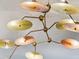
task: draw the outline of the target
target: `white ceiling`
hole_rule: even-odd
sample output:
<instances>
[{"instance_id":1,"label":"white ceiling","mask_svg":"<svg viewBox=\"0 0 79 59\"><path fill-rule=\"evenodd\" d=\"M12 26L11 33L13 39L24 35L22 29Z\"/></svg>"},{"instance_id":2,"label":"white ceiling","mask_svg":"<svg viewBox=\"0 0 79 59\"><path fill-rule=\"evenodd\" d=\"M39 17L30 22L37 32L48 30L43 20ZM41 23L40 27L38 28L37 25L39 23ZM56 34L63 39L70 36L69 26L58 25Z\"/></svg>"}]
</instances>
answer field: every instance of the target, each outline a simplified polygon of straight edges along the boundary
<instances>
[{"instance_id":1,"label":"white ceiling","mask_svg":"<svg viewBox=\"0 0 79 59\"><path fill-rule=\"evenodd\" d=\"M20 9L22 8L18 5L22 2L25 1L30 1L28 0L0 0L0 38L5 39L10 39L15 40L15 39L24 35L31 30L36 29L40 29L42 26L39 21L40 20L35 19L31 19L29 20L33 22L33 27L30 29L25 31L21 31L17 32L8 30L6 26L7 23L12 20L17 20L21 18L26 15L38 16L42 13L32 12L26 10ZM44 59L79 59L79 49L74 49L76 50L72 49L68 49L63 47L63 46L55 44L43 44L38 47L38 51L44 55ZM79 40L79 33L69 32L71 31L65 31L57 30L56 28L52 28L49 32L50 35L54 40L59 41L61 39L69 37L75 39ZM55 21L65 18L69 18L67 15L63 14L55 13L52 9L47 15L47 23L48 21L47 25L48 24L47 26L49 26ZM18 48L18 49L13 56L12 59L26 59L25 56L25 52L30 51L34 50L33 49L33 47L31 46L25 46L27 47L22 47ZM0 49L0 59L8 59L8 58L12 51L11 49ZM46 39L46 37L44 33L40 32L36 33L32 33L31 35L33 35L36 39L41 40ZM69 0L70 4L72 4L78 6L79 6L79 0ZM50 2L51 4L55 2L62 2L59 0L50 0ZM79 16L78 13L77 15L73 15L74 19L78 20ZM45 1L41 0L37 0L42 3L45 3L49 0L43 0ZM40 37L39 35L40 33ZM56 34L57 33L59 34Z\"/></svg>"}]
</instances>

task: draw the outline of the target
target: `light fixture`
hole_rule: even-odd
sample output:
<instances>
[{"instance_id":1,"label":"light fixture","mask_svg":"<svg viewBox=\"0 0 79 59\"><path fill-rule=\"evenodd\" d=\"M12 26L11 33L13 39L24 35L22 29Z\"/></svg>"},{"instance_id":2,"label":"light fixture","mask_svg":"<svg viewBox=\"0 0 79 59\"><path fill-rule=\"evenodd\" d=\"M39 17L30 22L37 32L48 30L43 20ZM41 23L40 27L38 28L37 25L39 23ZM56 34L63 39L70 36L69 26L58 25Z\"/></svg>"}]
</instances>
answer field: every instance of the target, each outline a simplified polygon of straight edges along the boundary
<instances>
[{"instance_id":1,"label":"light fixture","mask_svg":"<svg viewBox=\"0 0 79 59\"><path fill-rule=\"evenodd\" d=\"M78 21L73 19L72 14L76 14L79 13L79 7L74 6L70 4L69 3L67 0L62 0L63 3L53 3L52 6L49 2L49 0L47 4L47 5L42 4L35 0L32 0L32 2L27 2L27 1L20 4L20 5L24 10L25 8L25 11L29 10L30 11L43 13L41 15L37 17L35 16L23 16L21 20L14 20L8 23L7 26L9 29L13 30L17 31L15 30L19 31L19 30L21 31L26 30L32 27L32 22L31 22L28 20L24 18L34 18L40 20L43 26L43 27L42 29L34 30L33 30L29 32L24 36L20 38L19 38L14 41L13 42L9 41L0 40L0 45L1 49L3 47L8 47L8 46L10 47L15 46L15 48L9 58L10 59L11 59L12 56L18 47L25 45L25 46L31 44L33 45L34 49L35 50L31 52L27 52L25 55L27 59L43 59L43 56L39 53L37 51L36 47L40 45L38 44L42 44L48 42L46 43L51 43L51 42L62 45L68 48L72 48L74 49L79 48L79 43L78 41L71 38L69 38L63 39L59 42L52 40L53 39L49 36L48 31L49 30L54 26L56 26L57 29L64 30L68 30L74 32L79 32L79 23ZM46 18L47 13L51 10L52 7L53 11L54 11L68 15L70 18L71 19L62 19L59 21L54 22L50 27L47 27L47 23ZM34 32L39 32L37 31L42 31L46 34L47 38L47 40L41 42L37 42L36 39L32 36L29 35Z\"/></svg>"},{"instance_id":2,"label":"light fixture","mask_svg":"<svg viewBox=\"0 0 79 59\"><path fill-rule=\"evenodd\" d=\"M34 41L36 41L34 37L30 36L24 36L26 37L22 37L16 40L15 43L17 45L26 45L31 44L36 42Z\"/></svg>"},{"instance_id":3,"label":"light fixture","mask_svg":"<svg viewBox=\"0 0 79 59\"><path fill-rule=\"evenodd\" d=\"M0 48L9 48L15 46L15 45L14 41L6 40L1 39L0 42Z\"/></svg>"},{"instance_id":4,"label":"light fixture","mask_svg":"<svg viewBox=\"0 0 79 59\"><path fill-rule=\"evenodd\" d=\"M70 48L74 49L79 48L79 41L72 39L69 38L61 40L61 44L68 48Z\"/></svg>"},{"instance_id":5,"label":"light fixture","mask_svg":"<svg viewBox=\"0 0 79 59\"><path fill-rule=\"evenodd\" d=\"M7 24L7 27L12 30L25 30L30 28L31 26L32 28L32 23L30 21L26 20L14 20L10 22Z\"/></svg>"},{"instance_id":6,"label":"light fixture","mask_svg":"<svg viewBox=\"0 0 79 59\"><path fill-rule=\"evenodd\" d=\"M36 52L27 52L25 55L27 59L43 59L44 58L40 53Z\"/></svg>"}]
</instances>

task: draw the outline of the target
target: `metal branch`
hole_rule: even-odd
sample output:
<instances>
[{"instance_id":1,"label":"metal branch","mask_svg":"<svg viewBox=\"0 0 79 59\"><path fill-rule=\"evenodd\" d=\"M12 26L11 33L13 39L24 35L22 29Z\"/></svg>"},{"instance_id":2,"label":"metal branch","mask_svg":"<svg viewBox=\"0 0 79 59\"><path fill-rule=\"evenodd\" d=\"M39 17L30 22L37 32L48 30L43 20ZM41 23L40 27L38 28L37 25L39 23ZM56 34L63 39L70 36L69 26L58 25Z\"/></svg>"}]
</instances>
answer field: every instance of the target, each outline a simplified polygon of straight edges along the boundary
<instances>
[{"instance_id":1,"label":"metal branch","mask_svg":"<svg viewBox=\"0 0 79 59\"><path fill-rule=\"evenodd\" d=\"M50 0L48 0L48 4L50 4Z\"/></svg>"},{"instance_id":2,"label":"metal branch","mask_svg":"<svg viewBox=\"0 0 79 59\"><path fill-rule=\"evenodd\" d=\"M48 41L40 41L42 42L38 42L37 45L45 43L48 43ZM51 42L58 44L62 44L60 42L54 41L52 40Z\"/></svg>"},{"instance_id":3,"label":"metal branch","mask_svg":"<svg viewBox=\"0 0 79 59\"><path fill-rule=\"evenodd\" d=\"M42 42L38 42L37 45L48 42L49 41L40 41Z\"/></svg>"},{"instance_id":4,"label":"metal branch","mask_svg":"<svg viewBox=\"0 0 79 59\"><path fill-rule=\"evenodd\" d=\"M56 23L57 25L57 22L54 22L48 29L48 30L52 28Z\"/></svg>"},{"instance_id":5,"label":"metal branch","mask_svg":"<svg viewBox=\"0 0 79 59\"><path fill-rule=\"evenodd\" d=\"M52 42L57 44L61 44L61 43L56 41L52 41Z\"/></svg>"},{"instance_id":6,"label":"metal branch","mask_svg":"<svg viewBox=\"0 0 79 59\"><path fill-rule=\"evenodd\" d=\"M45 32L48 39L49 41L49 36L47 32Z\"/></svg>"},{"instance_id":7,"label":"metal branch","mask_svg":"<svg viewBox=\"0 0 79 59\"><path fill-rule=\"evenodd\" d=\"M16 46L10 56L9 59L11 59L16 50L19 46Z\"/></svg>"},{"instance_id":8,"label":"metal branch","mask_svg":"<svg viewBox=\"0 0 79 59\"><path fill-rule=\"evenodd\" d=\"M26 36L33 32L43 31L45 29L41 29L37 30L33 30L26 34L25 36Z\"/></svg>"},{"instance_id":9,"label":"metal branch","mask_svg":"<svg viewBox=\"0 0 79 59\"><path fill-rule=\"evenodd\" d=\"M44 22L45 27L46 25L46 13L44 13L44 18L45 16Z\"/></svg>"},{"instance_id":10,"label":"metal branch","mask_svg":"<svg viewBox=\"0 0 79 59\"><path fill-rule=\"evenodd\" d=\"M48 40L47 42L50 43L52 40L49 36L47 31L45 32Z\"/></svg>"},{"instance_id":11,"label":"metal branch","mask_svg":"<svg viewBox=\"0 0 79 59\"><path fill-rule=\"evenodd\" d=\"M63 2L68 4L69 2L66 0L63 1Z\"/></svg>"},{"instance_id":12,"label":"metal branch","mask_svg":"<svg viewBox=\"0 0 79 59\"><path fill-rule=\"evenodd\" d=\"M36 53L37 49L37 46L34 46L34 50Z\"/></svg>"},{"instance_id":13,"label":"metal branch","mask_svg":"<svg viewBox=\"0 0 79 59\"><path fill-rule=\"evenodd\" d=\"M75 24L75 21L71 15L69 13L68 15Z\"/></svg>"},{"instance_id":14,"label":"metal branch","mask_svg":"<svg viewBox=\"0 0 79 59\"><path fill-rule=\"evenodd\" d=\"M26 18L38 18L40 17L29 16L25 16L20 19L23 20Z\"/></svg>"},{"instance_id":15,"label":"metal branch","mask_svg":"<svg viewBox=\"0 0 79 59\"><path fill-rule=\"evenodd\" d=\"M32 2L38 2L36 0L32 0Z\"/></svg>"},{"instance_id":16,"label":"metal branch","mask_svg":"<svg viewBox=\"0 0 79 59\"><path fill-rule=\"evenodd\" d=\"M42 24L45 30L47 28L43 21L42 20Z\"/></svg>"},{"instance_id":17,"label":"metal branch","mask_svg":"<svg viewBox=\"0 0 79 59\"><path fill-rule=\"evenodd\" d=\"M75 21L71 15L70 14L67 14L71 19L75 24ZM64 3L68 4L70 3L66 0L64 2Z\"/></svg>"}]
</instances>

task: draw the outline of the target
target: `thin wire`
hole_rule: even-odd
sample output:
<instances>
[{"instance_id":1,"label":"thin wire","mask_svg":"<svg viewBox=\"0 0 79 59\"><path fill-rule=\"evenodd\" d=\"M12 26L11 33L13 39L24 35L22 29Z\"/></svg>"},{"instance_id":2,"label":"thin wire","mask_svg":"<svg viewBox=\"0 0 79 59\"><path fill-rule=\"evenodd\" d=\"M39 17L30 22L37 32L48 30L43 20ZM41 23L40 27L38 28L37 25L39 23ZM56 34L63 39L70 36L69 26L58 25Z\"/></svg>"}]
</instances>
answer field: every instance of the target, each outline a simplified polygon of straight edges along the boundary
<instances>
[{"instance_id":1,"label":"thin wire","mask_svg":"<svg viewBox=\"0 0 79 59\"><path fill-rule=\"evenodd\" d=\"M36 0L32 0L32 2L38 2Z\"/></svg>"},{"instance_id":2,"label":"thin wire","mask_svg":"<svg viewBox=\"0 0 79 59\"><path fill-rule=\"evenodd\" d=\"M29 16L25 16L20 19L23 20L25 19L23 18L38 18L40 17Z\"/></svg>"},{"instance_id":3,"label":"thin wire","mask_svg":"<svg viewBox=\"0 0 79 59\"><path fill-rule=\"evenodd\" d=\"M48 4L50 4L50 0L48 0Z\"/></svg>"},{"instance_id":4,"label":"thin wire","mask_svg":"<svg viewBox=\"0 0 79 59\"><path fill-rule=\"evenodd\" d=\"M63 2L68 4L69 2L66 0L60 0L63 1Z\"/></svg>"},{"instance_id":5,"label":"thin wire","mask_svg":"<svg viewBox=\"0 0 79 59\"><path fill-rule=\"evenodd\" d=\"M47 36L47 37L49 41L49 37L48 32L45 32Z\"/></svg>"},{"instance_id":6,"label":"thin wire","mask_svg":"<svg viewBox=\"0 0 79 59\"><path fill-rule=\"evenodd\" d=\"M10 56L9 59L11 59L13 55L18 47L19 46L16 46Z\"/></svg>"},{"instance_id":7,"label":"thin wire","mask_svg":"<svg viewBox=\"0 0 79 59\"><path fill-rule=\"evenodd\" d=\"M40 41L42 42L38 42L37 45L48 42L49 41Z\"/></svg>"},{"instance_id":8,"label":"thin wire","mask_svg":"<svg viewBox=\"0 0 79 59\"><path fill-rule=\"evenodd\" d=\"M56 23L57 25L57 22L55 22L47 29L51 29Z\"/></svg>"},{"instance_id":9,"label":"thin wire","mask_svg":"<svg viewBox=\"0 0 79 59\"><path fill-rule=\"evenodd\" d=\"M45 28L46 26L46 13L44 13L44 18L45 16L44 23Z\"/></svg>"},{"instance_id":10,"label":"thin wire","mask_svg":"<svg viewBox=\"0 0 79 59\"><path fill-rule=\"evenodd\" d=\"M34 52L38 51L37 50L37 46L34 46Z\"/></svg>"},{"instance_id":11,"label":"thin wire","mask_svg":"<svg viewBox=\"0 0 79 59\"><path fill-rule=\"evenodd\" d=\"M45 29L41 29L37 30L33 30L26 34L25 36L26 36L33 32L43 31Z\"/></svg>"},{"instance_id":12,"label":"thin wire","mask_svg":"<svg viewBox=\"0 0 79 59\"><path fill-rule=\"evenodd\" d=\"M75 21L71 15L70 14L67 14L71 19L75 24ZM64 3L68 4L70 3L66 0L65 1Z\"/></svg>"},{"instance_id":13,"label":"thin wire","mask_svg":"<svg viewBox=\"0 0 79 59\"><path fill-rule=\"evenodd\" d=\"M74 23L75 23L75 21L71 15L69 14L68 14L70 18L71 18Z\"/></svg>"},{"instance_id":14,"label":"thin wire","mask_svg":"<svg viewBox=\"0 0 79 59\"><path fill-rule=\"evenodd\" d=\"M61 44L61 43L56 41L52 41L52 42L57 44Z\"/></svg>"}]
</instances>

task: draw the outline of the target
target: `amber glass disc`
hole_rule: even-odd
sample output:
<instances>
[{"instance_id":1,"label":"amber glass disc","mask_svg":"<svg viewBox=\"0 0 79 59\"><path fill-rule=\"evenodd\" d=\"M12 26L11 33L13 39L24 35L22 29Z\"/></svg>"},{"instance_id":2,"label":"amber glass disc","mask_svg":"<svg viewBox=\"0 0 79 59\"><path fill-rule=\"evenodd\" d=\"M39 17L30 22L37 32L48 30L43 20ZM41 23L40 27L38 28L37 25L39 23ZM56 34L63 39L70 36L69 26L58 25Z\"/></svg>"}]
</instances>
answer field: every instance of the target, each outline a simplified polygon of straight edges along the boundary
<instances>
[{"instance_id":1,"label":"amber glass disc","mask_svg":"<svg viewBox=\"0 0 79 59\"><path fill-rule=\"evenodd\" d=\"M47 6L36 2L23 2L22 4L21 2L21 7L24 9L32 11L41 12L47 12L49 9Z\"/></svg>"},{"instance_id":2,"label":"amber glass disc","mask_svg":"<svg viewBox=\"0 0 79 59\"><path fill-rule=\"evenodd\" d=\"M73 48L71 49L79 48L79 41L72 39L69 38L61 40L61 44L68 48Z\"/></svg>"}]
</instances>

